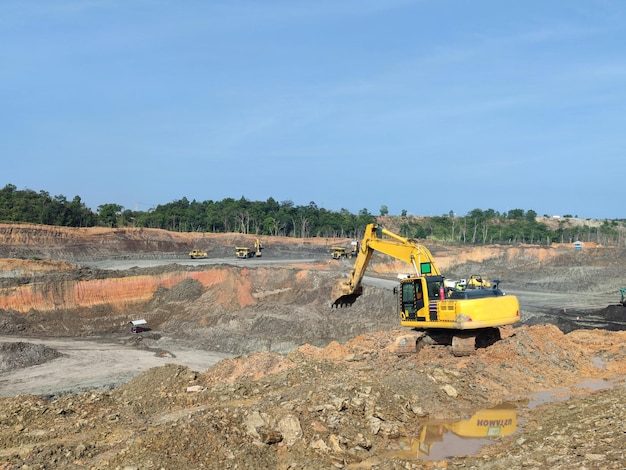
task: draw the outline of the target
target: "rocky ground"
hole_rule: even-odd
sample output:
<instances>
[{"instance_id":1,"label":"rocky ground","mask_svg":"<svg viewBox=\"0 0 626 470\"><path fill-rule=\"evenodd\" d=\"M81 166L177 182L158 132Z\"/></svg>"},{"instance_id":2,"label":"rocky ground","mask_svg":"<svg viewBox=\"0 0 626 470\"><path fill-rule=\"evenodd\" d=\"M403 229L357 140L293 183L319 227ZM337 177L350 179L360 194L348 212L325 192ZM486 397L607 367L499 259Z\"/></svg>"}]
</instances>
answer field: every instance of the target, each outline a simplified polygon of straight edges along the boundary
<instances>
[{"instance_id":1,"label":"rocky ground","mask_svg":"<svg viewBox=\"0 0 626 470\"><path fill-rule=\"evenodd\" d=\"M349 309L329 309L331 285L349 271L351 265L328 260L327 247L336 240L267 240L263 258L241 261L226 257L233 239L200 240L148 231L63 231L0 226L2 269L0 276L1 333L13 339L0 344L0 468L186 468L381 469L412 468L625 468L626 358L625 308L618 304L626 256L623 249L597 248L575 252L569 247L494 247L469 250L435 245L431 250L449 277L466 277L472 272L503 280L503 289L520 297L523 324L503 329L503 340L469 357L457 358L444 346L429 346L417 353L398 356L392 345L402 335L395 312L394 277L403 268L387 260L375 258L364 295ZM17 371L42 369L58 363L61 375L68 356L49 346L53 340L74 338L83 345L100 342L130 359L130 351L147 352L163 365L138 370L86 391L82 386L34 394L2 394L2 385ZM152 330L135 336L128 332L128 318L146 317ZM210 260L189 261L183 254L194 246L211 252ZM92 360L96 369L114 368L99 349ZM212 366L202 367L201 355L218 354ZM128 362L143 363L139 353ZM154 247L167 248L160 257Z\"/></svg>"}]
</instances>

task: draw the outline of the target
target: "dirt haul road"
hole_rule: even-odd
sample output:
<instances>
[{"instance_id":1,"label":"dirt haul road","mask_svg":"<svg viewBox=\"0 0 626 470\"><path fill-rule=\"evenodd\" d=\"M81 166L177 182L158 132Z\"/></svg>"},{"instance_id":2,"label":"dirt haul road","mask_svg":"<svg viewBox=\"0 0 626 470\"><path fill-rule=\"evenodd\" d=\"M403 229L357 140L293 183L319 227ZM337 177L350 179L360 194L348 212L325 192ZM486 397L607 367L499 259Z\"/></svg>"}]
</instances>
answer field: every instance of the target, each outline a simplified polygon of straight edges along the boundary
<instances>
[{"instance_id":1,"label":"dirt haul road","mask_svg":"<svg viewBox=\"0 0 626 470\"><path fill-rule=\"evenodd\" d=\"M195 370L205 370L229 355L197 350L187 350L172 342L172 350L141 348L113 340L73 338L44 338L0 336L0 344L14 344L25 343L45 346L59 353L58 357L44 363L0 372L0 396L13 396L21 394L29 394L47 396L57 396L93 390L102 390L111 389L124 383L148 369L171 363L185 366ZM21 350L22 355L28 355L27 351Z\"/></svg>"},{"instance_id":2,"label":"dirt haul road","mask_svg":"<svg viewBox=\"0 0 626 470\"><path fill-rule=\"evenodd\" d=\"M384 281L370 282L353 308L330 312L328 295L334 282L348 272L350 265L328 260L327 240L267 240L262 263L187 264L184 254L200 241L176 240L176 234L146 231L93 232L15 228L2 232L6 234L0 249L29 256L30 260L5 258L0 279L0 331L9 338L2 345L26 338L30 347L5 347L4 364L23 367L23 355L44 361L32 368L60 363L56 347L37 348L39 342L66 348L67 355L83 355L111 365L102 390L94 381L77 385L71 394L53 392L53 381L44 394L9 396L0 399L0 458L6 468L360 468L383 469L410 468L624 468L626 442L625 415L626 336L623 330L623 307L617 305L625 258L623 249L602 248L576 252L566 247L480 247L465 251L439 245L431 249L443 270L453 279L475 273L503 280L503 288L519 294L524 325L503 329L503 340L469 358L454 358L446 347L426 347L417 354L398 357L391 346L404 334L398 327L394 294L386 285L404 268L379 257L372 260L372 276ZM137 336L128 333L128 320L146 317L152 330ZM98 268L92 262L130 261L134 266ZM150 360L158 363L147 370L115 369L122 363L148 366ZM195 353L222 361L206 367ZM224 239L212 246L204 236L207 251L216 254ZM157 261L158 266L138 266L134 260ZM70 336L80 345L62 346ZM170 247L168 253L157 253L153 247ZM93 352L78 352L82 344Z\"/></svg>"}]
</instances>

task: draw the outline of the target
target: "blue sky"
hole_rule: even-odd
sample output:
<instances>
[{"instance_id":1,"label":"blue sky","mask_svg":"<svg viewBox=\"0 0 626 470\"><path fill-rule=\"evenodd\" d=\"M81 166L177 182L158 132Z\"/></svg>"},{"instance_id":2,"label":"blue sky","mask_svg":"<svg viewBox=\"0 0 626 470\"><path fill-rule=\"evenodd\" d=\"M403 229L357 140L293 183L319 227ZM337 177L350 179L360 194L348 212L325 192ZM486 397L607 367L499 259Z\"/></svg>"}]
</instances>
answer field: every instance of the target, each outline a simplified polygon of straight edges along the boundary
<instances>
[{"instance_id":1,"label":"blue sky","mask_svg":"<svg viewBox=\"0 0 626 470\"><path fill-rule=\"evenodd\" d=\"M494 0L271 0L267 1L155 0L3 0L0 4L0 153L3 165L1 183L72 198L78 195L90 209L110 202L141 211L183 198L200 201L244 198L255 201L275 200L355 212L365 209L377 216L383 205L395 216L404 211L416 215L466 214L474 209L533 210L540 215L570 214L585 218L626 218L623 193L626 145L626 3L622 0L528 0L521 2Z\"/></svg>"}]
</instances>

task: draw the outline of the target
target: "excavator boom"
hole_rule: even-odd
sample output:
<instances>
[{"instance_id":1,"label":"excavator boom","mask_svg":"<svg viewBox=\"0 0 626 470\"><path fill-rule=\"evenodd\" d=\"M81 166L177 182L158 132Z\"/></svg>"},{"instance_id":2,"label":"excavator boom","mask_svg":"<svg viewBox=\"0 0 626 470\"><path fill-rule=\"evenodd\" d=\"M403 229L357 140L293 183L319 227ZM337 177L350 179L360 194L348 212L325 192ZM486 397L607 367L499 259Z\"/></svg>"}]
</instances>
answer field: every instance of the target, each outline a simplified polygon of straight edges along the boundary
<instances>
[{"instance_id":1,"label":"excavator boom","mask_svg":"<svg viewBox=\"0 0 626 470\"><path fill-rule=\"evenodd\" d=\"M382 253L411 264L416 276L429 275L441 276L430 251L424 246L412 240L400 236L383 228L376 224L369 224L366 228L363 239L360 244L354 266L350 273L348 280L339 282L334 286L332 295L334 307L350 306L362 293L361 283L374 251Z\"/></svg>"}]
</instances>

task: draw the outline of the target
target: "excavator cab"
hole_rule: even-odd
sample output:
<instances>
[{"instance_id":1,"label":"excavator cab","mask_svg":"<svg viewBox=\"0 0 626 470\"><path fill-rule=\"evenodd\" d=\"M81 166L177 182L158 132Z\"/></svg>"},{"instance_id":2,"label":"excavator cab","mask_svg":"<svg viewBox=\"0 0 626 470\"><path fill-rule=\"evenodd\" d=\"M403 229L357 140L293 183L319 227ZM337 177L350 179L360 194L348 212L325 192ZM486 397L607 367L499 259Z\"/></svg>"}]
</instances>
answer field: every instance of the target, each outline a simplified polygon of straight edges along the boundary
<instances>
[{"instance_id":1,"label":"excavator cab","mask_svg":"<svg viewBox=\"0 0 626 470\"><path fill-rule=\"evenodd\" d=\"M422 277L411 277L405 278L400 281L400 301L401 317L403 321L432 321L437 320L437 310L424 307L430 307L429 302L435 300L443 300L442 294L443 276L424 276Z\"/></svg>"},{"instance_id":2,"label":"excavator cab","mask_svg":"<svg viewBox=\"0 0 626 470\"><path fill-rule=\"evenodd\" d=\"M404 319L417 320L418 318L417 313L424 308L424 293L423 285L420 278L407 278L400 281L400 303L401 317Z\"/></svg>"}]
</instances>

